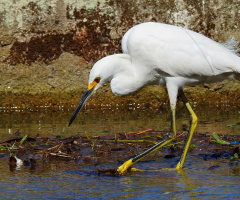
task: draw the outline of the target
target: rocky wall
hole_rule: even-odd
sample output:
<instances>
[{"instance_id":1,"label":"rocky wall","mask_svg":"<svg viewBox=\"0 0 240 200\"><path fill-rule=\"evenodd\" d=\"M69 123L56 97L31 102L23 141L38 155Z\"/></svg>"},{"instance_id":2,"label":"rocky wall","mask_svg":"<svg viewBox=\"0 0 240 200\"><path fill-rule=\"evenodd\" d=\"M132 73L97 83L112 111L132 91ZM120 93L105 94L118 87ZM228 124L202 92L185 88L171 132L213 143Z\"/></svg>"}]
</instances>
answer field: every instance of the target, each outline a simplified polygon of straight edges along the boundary
<instances>
[{"instance_id":1,"label":"rocky wall","mask_svg":"<svg viewBox=\"0 0 240 200\"><path fill-rule=\"evenodd\" d=\"M24 0L0 0L0 105L1 109L33 109L53 107L55 109L70 108L78 102L87 85L88 74L94 62L107 55L121 52L121 39L124 33L135 24L148 21L155 21L177 25L197 31L219 42L224 42L233 35L240 42L240 0L169 0L165 1L161 0L137 0L133 1L125 0ZM221 101L228 101L240 105L240 84L235 81L223 82L223 83L193 87L186 90L192 101L209 101L213 103ZM140 103L149 102L155 104L162 102L167 103L168 99L164 88L154 87L147 87L134 96L121 98L115 97L111 94L109 86L105 86L89 103L97 106L105 104L128 104L133 102Z\"/></svg>"}]
</instances>

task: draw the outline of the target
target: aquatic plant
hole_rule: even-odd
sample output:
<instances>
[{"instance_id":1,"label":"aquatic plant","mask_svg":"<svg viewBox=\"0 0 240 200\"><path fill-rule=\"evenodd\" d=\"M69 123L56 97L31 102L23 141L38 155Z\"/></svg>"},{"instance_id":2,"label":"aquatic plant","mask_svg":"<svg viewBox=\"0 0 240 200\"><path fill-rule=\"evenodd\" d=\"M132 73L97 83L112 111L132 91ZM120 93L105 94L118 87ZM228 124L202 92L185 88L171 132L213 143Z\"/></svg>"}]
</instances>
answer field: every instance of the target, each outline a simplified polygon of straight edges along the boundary
<instances>
[{"instance_id":1,"label":"aquatic plant","mask_svg":"<svg viewBox=\"0 0 240 200\"><path fill-rule=\"evenodd\" d=\"M232 131L235 136L235 127L240 125L240 121L238 122L237 122L233 124L228 124L227 126L232 128ZM238 114L240 114L240 111L238 111Z\"/></svg>"}]
</instances>

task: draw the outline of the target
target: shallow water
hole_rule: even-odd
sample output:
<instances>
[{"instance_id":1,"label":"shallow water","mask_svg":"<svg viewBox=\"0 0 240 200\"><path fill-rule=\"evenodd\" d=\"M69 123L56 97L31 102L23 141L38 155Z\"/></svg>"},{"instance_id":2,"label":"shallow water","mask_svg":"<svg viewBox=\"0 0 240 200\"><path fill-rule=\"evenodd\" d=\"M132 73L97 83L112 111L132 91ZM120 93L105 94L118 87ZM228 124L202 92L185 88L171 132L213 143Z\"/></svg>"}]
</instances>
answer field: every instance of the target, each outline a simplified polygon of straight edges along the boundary
<instances>
[{"instance_id":1,"label":"shallow water","mask_svg":"<svg viewBox=\"0 0 240 200\"><path fill-rule=\"evenodd\" d=\"M166 105L159 108L148 108L135 106L131 106L123 108L104 107L96 109L83 109L76 118L72 125L68 128L68 123L74 110L68 111L63 111L61 110L56 112L45 110L47 111L41 110L36 112L32 111L18 112L0 112L0 140L8 139L10 137L23 136L27 134L30 136L34 136L38 133L42 136L54 137L59 135L67 137L79 134L98 135L107 133L112 134L122 132L135 132L149 129L153 129L157 131L168 131L170 126L170 111L168 105ZM207 132L211 133L216 132L220 134L232 134L233 130L226 125L240 121L239 109L234 106L227 105L215 106L208 105L196 107L194 109L198 117L198 125L196 131L201 132ZM187 130L189 123L189 116L184 106L179 106L176 113L177 131ZM240 125L234 129L236 134L240 133ZM16 131L20 132L15 136Z\"/></svg>"},{"instance_id":2,"label":"shallow water","mask_svg":"<svg viewBox=\"0 0 240 200\"><path fill-rule=\"evenodd\" d=\"M197 156L189 156L186 161L185 169L179 171L173 170L178 159L166 159L160 158L159 160L148 162L139 162L134 166L147 171L145 172L136 172L120 177L100 175L99 177L95 171L97 167L117 167L112 165L98 166L79 166L75 163L63 162L53 162L43 165L38 169L32 170L26 167L22 167L21 169L12 171L8 168L7 162L7 158L2 158L0 164L0 198L3 199L37 199L123 199L127 198L130 199L240 199L239 191L240 175L240 163L235 163L231 164L228 160L221 159L213 160L204 160ZM161 169L165 167L173 169Z\"/></svg>"},{"instance_id":3,"label":"shallow water","mask_svg":"<svg viewBox=\"0 0 240 200\"><path fill-rule=\"evenodd\" d=\"M33 170L25 166L15 170L10 170L8 163L8 157L0 154L0 199L104 199L219 199L239 199L240 179L240 163L237 162L231 163L228 158L212 159L205 160L200 156L188 156L183 170L179 171L174 170L179 158L165 159L161 157L154 160L137 163L133 166L147 171L143 173L139 172L131 173L121 177L107 176L103 175L99 176L94 170L98 168L117 168L122 163L113 163L96 165L84 166L71 161L53 161L45 163L39 163L39 167ZM160 108L136 108L132 107L124 108L103 108L94 110L88 109L83 110L78 116L70 128L66 127L73 111L65 111L52 112L48 111L28 112L0 112L0 137L1 141L7 139L27 135L34 136L38 133L43 136L53 137L60 135L67 137L78 134L98 135L107 133L111 134L122 132L140 131L151 128L157 130L168 130L170 125L170 113L167 106ZM240 120L237 108L229 106L219 107L207 106L209 107L194 107L199 119L197 131L202 132L232 134L232 129L226 126ZM188 114L182 106L177 111L177 127L179 131L188 127ZM235 129L235 133L240 134L239 127ZM163 170L163 168L171 168L172 170ZM19 130L19 135L14 133Z\"/></svg>"}]
</instances>

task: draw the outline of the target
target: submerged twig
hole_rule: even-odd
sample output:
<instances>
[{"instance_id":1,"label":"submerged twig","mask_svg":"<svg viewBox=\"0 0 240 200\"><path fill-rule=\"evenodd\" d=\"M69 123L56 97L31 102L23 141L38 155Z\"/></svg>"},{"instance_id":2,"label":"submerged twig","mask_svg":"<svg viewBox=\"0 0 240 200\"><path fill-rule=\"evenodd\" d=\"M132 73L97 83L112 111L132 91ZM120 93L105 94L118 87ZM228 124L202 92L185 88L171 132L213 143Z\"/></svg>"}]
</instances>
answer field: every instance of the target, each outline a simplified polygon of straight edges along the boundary
<instances>
[{"instance_id":1,"label":"submerged twig","mask_svg":"<svg viewBox=\"0 0 240 200\"><path fill-rule=\"evenodd\" d=\"M61 146L62 144L63 143L59 144L53 147L49 148L48 149L48 150L52 150L57 148Z\"/></svg>"},{"instance_id":2,"label":"submerged twig","mask_svg":"<svg viewBox=\"0 0 240 200\"><path fill-rule=\"evenodd\" d=\"M105 142L112 142L127 143L145 143L143 142L147 143L151 143L154 144L158 143L153 141L147 140L103 140L89 139L89 141L96 142L94 141Z\"/></svg>"}]
</instances>

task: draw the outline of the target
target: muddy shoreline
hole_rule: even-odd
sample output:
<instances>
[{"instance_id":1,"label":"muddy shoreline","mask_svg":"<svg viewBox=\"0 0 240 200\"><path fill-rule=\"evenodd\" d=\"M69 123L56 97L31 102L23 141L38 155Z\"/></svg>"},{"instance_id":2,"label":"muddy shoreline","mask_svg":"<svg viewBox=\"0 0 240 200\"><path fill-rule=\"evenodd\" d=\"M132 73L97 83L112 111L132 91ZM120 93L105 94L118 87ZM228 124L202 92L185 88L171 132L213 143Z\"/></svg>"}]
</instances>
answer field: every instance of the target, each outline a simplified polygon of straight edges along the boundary
<instances>
[{"instance_id":1,"label":"muddy shoreline","mask_svg":"<svg viewBox=\"0 0 240 200\"><path fill-rule=\"evenodd\" d=\"M20 138L14 138L0 142L1 152L1 158L8 156L9 157L9 166L12 171L18 168L26 167L32 170L39 170L43 164L55 161L59 161L69 162L74 161L80 166L94 166L103 165L107 163L121 163L142 152L164 138L167 132L163 132L155 131L150 129L138 132L120 133L113 135L110 134L101 136L78 135L65 138L58 136L56 138L42 137L39 135L32 137L25 136ZM223 159L227 162L239 162L239 147L240 135L219 135L219 139L216 140L213 134L196 132L193 137L188 154L200 157L204 160L217 159ZM141 162L153 161L161 157L165 159L175 159L180 156L184 147L187 132L178 132L176 140L172 143L153 153L144 158ZM99 169L96 167L98 174L110 174L114 173L114 169ZM14 160L15 156L23 161L21 165Z\"/></svg>"},{"instance_id":2,"label":"muddy shoreline","mask_svg":"<svg viewBox=\"0 0 240 200\"><path fill-rule=\"evenodd\" d=\"M85 89L79 90L70 93L64 91L32 94L24 93L0 92L1 96L0 101L0 110L7 111L41 110L45 109L50 110L73 110L81 98ZM132 104L156 107L161 107L161 105L169 104L168 96L165 87L159 86L151 86L144 88L139 92L133 95L122 97L114 96L111 91L109 84L95 93L89 100L86 105L86 107L94 108L98 108L106 106L121 107L127 106ZM226 81L221 83L211 84L206 84L193 87L188 87L184 89L186 96L191 104L208 105L227 105L239 107L240 103L240 82L233 80Z\"/></svg>"}]
</instances>

